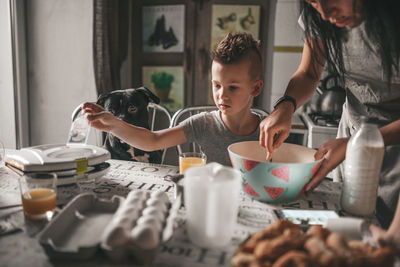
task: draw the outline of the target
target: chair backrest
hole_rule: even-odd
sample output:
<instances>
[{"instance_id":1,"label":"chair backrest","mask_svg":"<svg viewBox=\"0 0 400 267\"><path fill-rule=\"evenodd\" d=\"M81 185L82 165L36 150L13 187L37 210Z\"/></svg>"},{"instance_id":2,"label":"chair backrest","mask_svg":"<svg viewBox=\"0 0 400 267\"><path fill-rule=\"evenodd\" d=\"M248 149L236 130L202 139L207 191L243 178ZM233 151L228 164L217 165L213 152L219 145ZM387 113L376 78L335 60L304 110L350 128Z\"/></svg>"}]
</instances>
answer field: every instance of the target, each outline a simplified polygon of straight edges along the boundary
<instances>
[{"instance_id":1,"label":"chair backrest","mask_svg":"<svg viewBox=\"0 0 400 267\"><path fill-rule=\"evenodd\" d=\"M218 108L214 105L206 105L202 106L196 106L183 108L175 112L173 116L172 115L171 127L177 126L180 122L196 114L198 114L202 112L209 112L217 109ZM186 150L196 152L201 151L201 148L198 144L194 143L189 143L191 144L185 144L179 145L177 146L178 154L182 153L183 150L182 146L188 146ZM252 112L256 114L264 117L270 114L266 111L260 108L251 108Z\"/></svg>"},{"instance_id":2,"label":"chair backrest","mask_svg":"<svg viewBox=\"0 0 400 267\"><path fill-rule=\"evenodd\" d=\"M171 124L171 118L172 120L170 113L166 108L161 105L150 102L147 107L149 116L149 122L150 130L153 131L168 128ZM71 118L73 122L76 119L80 112L83 104L80 104L72 113L72 114ZM97 144L97 145L102 146L104 145L104 137L106 136L100 137L99 138L96 134ZM164 162L167 149L163 149L162 151L162 155L161 164L165 163Z\"/></svg>"},{"instance_id":3,"label":"chair backrest","mask_svg":"<svg viewBox=\"0 0 400 267\"><path fill-rule=\"evenodd\" d=\"M149 122L150 130L153 131L168 128L171 124L172 119L170 113L167 108L166 108L161 105L150 102L147 107L149 114ZM162 157L161 164L163 164L166 156L167 148L165 148L162 153Z\"/></svg>"}]
</instances>

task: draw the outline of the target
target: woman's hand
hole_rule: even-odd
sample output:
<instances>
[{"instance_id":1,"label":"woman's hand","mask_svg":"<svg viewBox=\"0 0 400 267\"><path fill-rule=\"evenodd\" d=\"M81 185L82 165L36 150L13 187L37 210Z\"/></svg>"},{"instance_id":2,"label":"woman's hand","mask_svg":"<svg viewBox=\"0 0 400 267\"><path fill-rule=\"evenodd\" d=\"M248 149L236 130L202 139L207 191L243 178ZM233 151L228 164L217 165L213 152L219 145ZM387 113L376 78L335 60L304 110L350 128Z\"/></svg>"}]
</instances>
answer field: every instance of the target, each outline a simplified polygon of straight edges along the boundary
<instances>
[{"instance_id":1,"label":"woman's hand","mask_svg":"<svg viewBox=\"0 0 400 267\"><path fill-rule=\"evenodd\" d=\"M89 121L91 126L99 130L109 132L114 128L115 124L118 120L114 115L109 112L105 111L104 108L97 104L87 102L83 104L82 109L84 112L88 114L87 117L88 121Z\"/></svg>"},{"instance_id":2,"label":"woman's hand","mask_svg":"<svg viewBox=\"0 0 400 267\"><path fill-rule=\"evenodd\" d=\"M372 236L375 243L380 247L391 246L395 249L397 253L400 253L400 232L398 231L392 231L392 233L390 227L389 230L385 230L375 225L371 224L369 227L369 230Z\"/></svg>"},{"instance_id":3,"label":"woman's hand","mask_svg":"<svg viewBox=\"0 0 400 267\"><path fill-rule=\"evenodd\" d=\"M381 247L390 246L394 249L398 256L399 254L400 256L400 194L399 196L396 210L395 215L388 230L385 230L379 227L372 224L369 226L369 230L376 244Z\"/></svg>"},{"instance_id":4,"label":"woman's hand","mask_svg":"<svg viewBox=\"0 0 400 267\"><path fill-rule=\"evenodd\" d=\"M271 159L273 154L273 150L279 147L289 135L291 127L292 118L293 112L293 104L290 102L283 102L278 105L274 111L263 120L260 124L260 140L259 138L260 145L266 148L268 152L268 156L267 160Z\"/></svg>"},{"instance_id":5,"label":"woman's hand","mask_svg":"<svg viewBox=\"0 0 400 267\"><path fill-rule=\"evenodd\" d=\"M340 138L336 139L332 139L324 143L318 150L313 157L317 160L324 158L320 167L317 173L313 176L306 189L306 193L310 192L321 183L328 173L340 164L345 158L346 153L346 149L349 138Z\"/></svg>"}]
</instances>

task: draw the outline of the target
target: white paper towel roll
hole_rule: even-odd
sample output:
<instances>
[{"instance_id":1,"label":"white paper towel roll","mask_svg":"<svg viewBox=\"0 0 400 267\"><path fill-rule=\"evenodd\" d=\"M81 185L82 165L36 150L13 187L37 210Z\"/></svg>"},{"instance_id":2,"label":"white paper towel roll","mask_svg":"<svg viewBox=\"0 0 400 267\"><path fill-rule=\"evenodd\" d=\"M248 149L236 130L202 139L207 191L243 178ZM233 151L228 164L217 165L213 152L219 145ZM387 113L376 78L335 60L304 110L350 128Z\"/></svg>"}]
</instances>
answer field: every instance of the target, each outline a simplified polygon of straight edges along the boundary
<instances>
[{"instance_id":1,"label":"white paper towel roll","mask_svg":"<svg viewBox=\"0 0 400 267\"><path fill-rule=\"evenodd\" d=\"M325 224L326 228L332 231L337 232L345 236L347 240L361 240L363 236L363 232L365 228L366 227L365 222L363 219L348 217L342 217L340 218L336 218L328 219Z\"/></svg>"}]
</instances>

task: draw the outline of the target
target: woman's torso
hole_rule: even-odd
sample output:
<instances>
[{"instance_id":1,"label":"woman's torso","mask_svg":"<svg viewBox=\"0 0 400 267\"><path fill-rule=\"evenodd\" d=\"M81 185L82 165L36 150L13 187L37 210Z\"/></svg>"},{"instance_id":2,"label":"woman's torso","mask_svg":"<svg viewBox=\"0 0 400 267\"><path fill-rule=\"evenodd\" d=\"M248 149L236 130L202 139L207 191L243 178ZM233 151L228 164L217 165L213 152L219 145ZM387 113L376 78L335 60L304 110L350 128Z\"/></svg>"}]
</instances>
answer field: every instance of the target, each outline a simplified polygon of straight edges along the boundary
<instances>
[{"instance_id":1,"label":"woman's torso","mask_svg":"<svg viewBox=\"0 0 400 267\"><path fill-rule=\"evenodd\" d=\"M360 26L349 31L348 41L345 43L344 54L344 61L346 70L347 110L351 119L355 124L359 125L359 117L362 115L376 117L383 121L389 122L400 119L400 74L394 70L393 76L389 85L384 73L380 58L376 51L376 46L370 42L365 43L363 39L367 39L363 22Z\"/></svg>"},{"instance_id":2,"label":"woman's torso","mask_svg":"<svg viewBox=\"0 0 400 267\"><path fill-rule=\"evenodd\" d=\"M349 37L348 41L345 45L344 58L346 72L346 102L343 107L343 113L339 127L338 137L344 137L353 135L359 127L360 123L360 117L363 115L375 117L381 120L381 126L396 120L400 119L400 74L395 71L389 85L384 73L380 58L376 52L376 46L369 42L365 43L362 37L366 37L364 23L358 27L349 31ZM400 153L400 146L390 146L385 148L385 154L383 164L381 169L378 196L378 202L376 210L376 215L380 222L385 224L391 221L397 202L400 183L398 176L400 169L397 163ZM337 169L339 178L343 175L343 166Z\"/></svg>"}]
</instances>

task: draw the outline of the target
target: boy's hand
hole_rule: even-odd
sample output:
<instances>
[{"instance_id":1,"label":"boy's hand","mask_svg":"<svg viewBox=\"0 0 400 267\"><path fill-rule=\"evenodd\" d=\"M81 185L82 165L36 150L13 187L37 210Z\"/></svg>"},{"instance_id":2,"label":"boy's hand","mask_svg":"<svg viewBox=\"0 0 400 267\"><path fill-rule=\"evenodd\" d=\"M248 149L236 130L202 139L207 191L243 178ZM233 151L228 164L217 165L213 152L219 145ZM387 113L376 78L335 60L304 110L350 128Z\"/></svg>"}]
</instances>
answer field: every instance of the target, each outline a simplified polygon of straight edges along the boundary
<instances>
[{"instance_id":1,"label":"boy's hand","mask_svg":"<svg viewBox=\"0 0 400 267\"><path fill-rule=\"evenodd\" d=\"M101 106L97 104L89 102L85 102L82 106L82 111L83 109L85 113L93 114L98 113L106 110Z\"/></svg>"},{"instance_id":2,"label":"boy's hand","mask_svg":"<svg viewBox=\"0 0 400 267\"><path fill-rule=\"evenodd\" d=\"M260 145L266 148L268 153L267 154L268 156L267 161L272 158L274 149L278 148L284 141L288 137L290 132L291 126L293 107L290 102L283 102L278 105L274 111L263 120L260 124L260 140L259 138Z\"/></svg>"},{"instance_id":3,"label":"boy's hand","mask_svg":"<svg viewBox=\"0 0 400 267\"><path fill-rule=\"evenodd\" d=\"M87 102L83 104L82 108L87 115L87 118L90 123L91 126L99 130L110 132L114 127L114 126L118 119L112 114L111 113L104 110L104 108L99 105Z\"/></svg>"}]
</instances>

